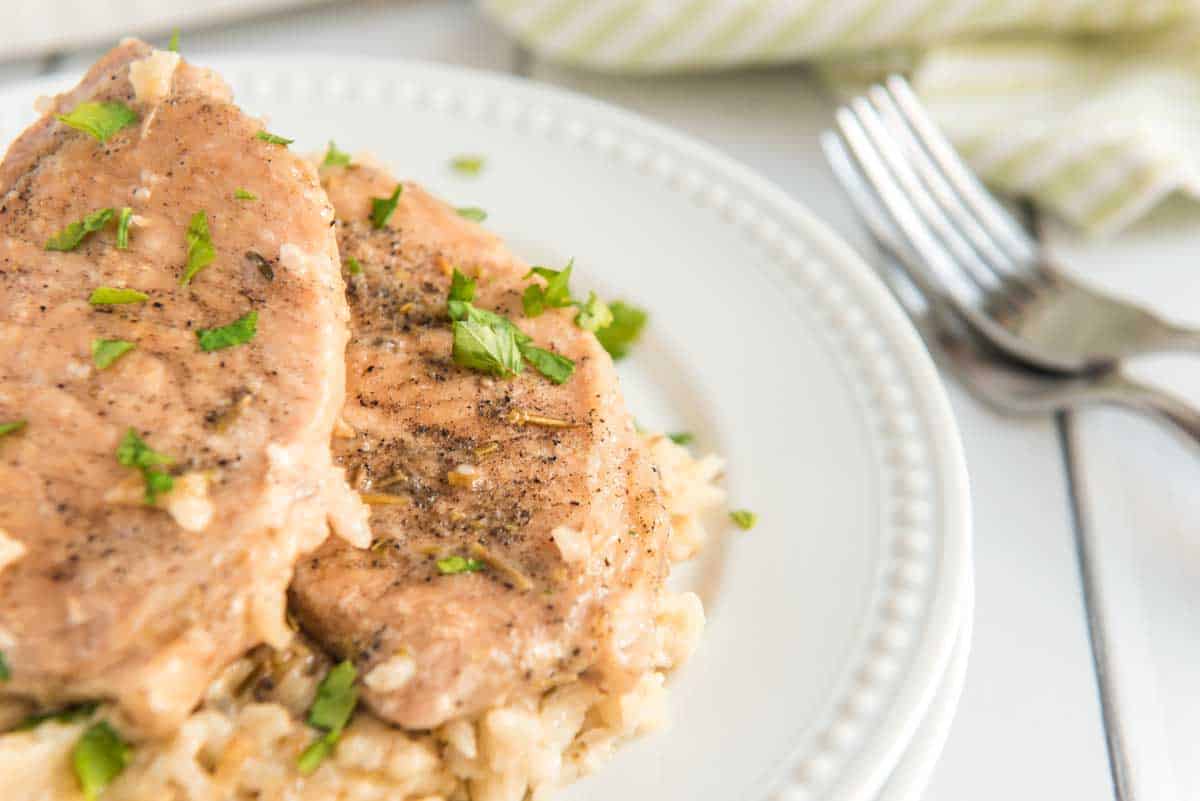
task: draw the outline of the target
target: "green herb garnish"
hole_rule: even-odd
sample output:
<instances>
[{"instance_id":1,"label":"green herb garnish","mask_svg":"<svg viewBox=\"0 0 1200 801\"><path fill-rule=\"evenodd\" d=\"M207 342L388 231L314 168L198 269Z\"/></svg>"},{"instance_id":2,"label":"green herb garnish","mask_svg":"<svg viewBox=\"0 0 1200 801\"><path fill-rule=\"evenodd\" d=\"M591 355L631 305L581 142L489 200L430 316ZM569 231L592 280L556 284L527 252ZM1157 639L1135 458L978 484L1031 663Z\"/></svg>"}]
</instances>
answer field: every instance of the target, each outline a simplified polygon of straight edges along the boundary
<instances>
[{"instance_id":1,"label":"green herb garnish","mask_svg":"<svg viewBox=\"0 0 1200 801\"><path fill-rule=\"evenodd\" d=\"M67 724L77 722L91 716L99 706L98 702L86 702L51 711L32 714L23 719L13 731L26 731L31 730L46 722L54 722Z\"/></svg>"},{"instance_id":2,"label":"green herb garnish","mask_svg":"<svg viewBox=\"0 0 1200 801\"><path fill-rule=\"evenodd\" d=\"M98 369L106 369L122 356L136 347L135 343L128 341L116 339L99 339L92 340L91 349L94 363Z\"/></svg>"},{"instance_id":3,"label":"green herb garnish","mask_svg":"<svg viewBox=\"0 0 1200 801\"><path fill-rule=\"evenodd\" d=\"M511 323L500 325L490 322L484 322L468 319L453 322L453 348L452 353L454 361L461 366L489 373L501 377L510 377L519 374L523 368L523 358Z\"/></svg>"},{"instance_id":4,"label":"green herb garnish","mask_svg":"<svg viewBox=\"0 0 1200 801\"><path fill-rule=\"evenodd\" d=\"M256 334L258 317L257 311L251 310L233 322L224 326L210 329L198 329L196 333L201 349L206 352L219 350L247 343L253 339Z\"/></svg>"},{"instance_id":5,"label":"green herb garnish","mask_svg":"<svg viewBox=\"0 0 1200 801\"><path fill-rule=\"evenodd\" d=\"M0 437L6 436L23 430L27 425L27 420L21 419L18 420L0 423Z\"/></svg>"},{"instance_id":6,"label":"green herb garnish","mask_svg":"<svg viewBox=\"0 0 1200 801\"><path fill-rule=\"evenodd\" d=\"M8 665L4 652L0 650L0 682L8 682L11 678L11 671Z\"/></svg>"},{"instance_id":7,"label":"green herb garnish","mask_svg":"<svg viewBox=\"0 0 1200 801\"><path fill-rule=\"evenodd\" d=\"M340 663L331 669L318 686L317 695L309 711L308 724L324 733L304 750L298 758L298 768L302 774L307 775L315 771L322 761L332 753L358 702L358 690L355 685L357 670L349 660Z\"/></svg>"},{"instance_id":8,"label":"green herb garnish","mask_svg":"<svg viewBox=\"0 0 1200 801\"><path fill-rule=\"evenodd\" d=\"M449 300L454 301L463 301L468 302L473 301L477 286L477 281L468 277L455 267L452 274L451 286L449 293Z\"/></svg>"},{"instance_id":9,"label":"green herb garnish","mask_svg":"<svg viewBox=\"0 0 1200 801\"><path fill-rule=\"evenodd\" d=\"M371 198L372 209L370 215L372 227L376 229L384 228L397 206L399 198L403 190L403 183L398 183L390 196L386 198Z\"/></svg>"},{"instance_id":10,"label":"green herb garnish","mask_svg":"<svg viewBox=\"0 0 1200 801\"><path fill-rule=\"evenodd\" d=\"M477 281L469 278L454 267L447 304L448 315L454 320L461 320L467 317L469 304L474 298L477 285Z\"/></svg>"},{"instance_id":11,"label":"green herb garnish","mask_svg":"<svg viewBox=\"0 0 1200 801\"><path fill-rule=\"evenodd\" d=\"M526 278L536 275L546 280L546 287L536 283L527 286L522 296L523 308L526 316L533 317L540 316L547 308L565 308L573 305L579 310L575 318L576 325L585 330L595 332L610 325L614 319L608 305L598 299L594 292L590 293L587 301L581 302L575 299L570 292L569 283L573 267L573 258L562 271L544 267L534 267L526 274Z\"/></svg>"},{"instance_id":12,"label":"green herb garnish","mask_svg":"<svg viewBox=\"0 0 1200 801\"><path fill-rule=\"evenodd\" d=\"M149 298L148 294L132 289L101 286L95 289L89 297L89 303L93 305L118 305L145 302Z\"/></svg>"},{"instance_id":13,"label":"green herb garnish","mask_svg":"<svg viewBox=\"0 0 1200 801\"><path fill-rule=\"evenodd\" d=\"M668 438L673 442L679 445L684 446L691 444L694 440L694 435L689 432L678 432L674 433L668 434Z\"/></svg>"},{"instance_id":14,"label":"green herb garnish","mask_svg":"<svg viewBox=\"0 0 1200 801\"><path fill-rule=\"evenodd\" d=\"M89 134L102 143L106 143L114 133L140 120L137 113L123 103L116 101L108 101L100 102L90 101L79 104L66 114L55 115L58 120L71 127Z\"/></svg>"},{"instance_id":15,"label":"green herb garnish","mask_svg":"<svg viewBox=\"0 0 1200 801\"><path fill-rule=\"evenodd\" d=\"M270 133L264 130L260 130L255 135L257 139L273 144L285 146L292 144L294 140Z\"/></svg>"},{"instance_id":16,"label":"green herb garnish","mask_svg":"<svg viewBox=\"0 0 1200 801\"><path fill-rule=\"evenodd\" d=\"M306 775L313 773L326 758L331 755L340 736L335 736L331 733L327 733L312 742L300 755L297 760L297 767L301 774Z\"/></svg>"},{"instance_id":17,"label":"green herb garnish","mask_svg":"<svg viewBox=\"0 0 1200 801\"><path fill-rule=\"evenodd\" d=\"M346 260L346 264L347 270L350 275L357 275L362 273L362 266L358 259L349 256Z\"/></svg>"},{"instance_id":18,"label":"green herb garnish","mask_svg":"<svg viewBox=\"0 0 1200 801\"><path fill-rule=\"evenodd\" d=\"M487 219L487 213L484 209L477 207L460 207L455 210L459 216L478 223L481 223Z\"/></svg>"},{"instance_id":19,"label":"green herb garnish","mask_svg":"<svg viewBox=\"0 0 1200 801\"><path fill-rule=\"evenodd\" d=\"M115 245L117 249L128 249L129 228L132 216L132 207L123 207L120 211L118 216Z\"/></svg>"},{"instance_id":20,"label":"green herb garnish","mask_svg":"<svg viewBox=\"0 0 1200 801\"><path fill-rule=\"evenodd\" d=\"M575 364L571 359L551 351L527 344L519 344L520 350L525 359L536 369L555 384L563 384L570 378L575 368Z\"/></svg>"},{"instance_id":21,"label":"green herb garnish","mask_svg":"<svg viewBox=\"0 0 1200 801\"><path fill-rule=\"evenodd\" d=\"M348 722L354 710L358 697L358 691L354 685L357 675L356 667L350 661L343 661L331 669L318 686L317 695L309 712L308 723L313 727L328 731L342 730Z\"/></svg>"},{"instance_id":22,"label":"green herb garnish","mask_svg":"<svg viewBox=\"0 0 1200 801\"><path fill-rule=\"evenodd\" d=\"M638 339L648 319L648 314L643 310L622 301L615 301L608 305L612 316L612 321L608 326L598 329L595 333L601 344L615 361L627 356L631 347Z\"/></svg>"},{"instance_id":23,"label":"green herb garnish","mask_svg":"<svg viewBox=\"0 0 1200 801\"><path fill-rule=\"evenodd\" d=\"M594 332L607 327L613 322L613 315L608 305L598 299L595 293L591 292L587 301L583 303L577 304L579 310L575 318L575 324L581 329Z\"/></svg>"},{"instance_id":24,"label":"green herb garnish","mask_svg":"<svg viewBox=\"0 0 1200 801\"><path fill-rule=\"evenodd\" d=\"M158 494L170 491L174 484L173 478L161 468L173 463L173 459L167 455L156 452L138 435L135 429L129 428L116 449L116 460L123 466L135 468L141 472L145 483L145 502L149 505L154 505Z\"/></svg>"},{"instance_id":25,"label":"green herb garnish","mask_svg":"<svg viewBox=\"0 0 1200 801\"><path fill-rule=\"evenodd\" d=\"M186 234L186 238L188 246L186 267L183 275L180 280L180 286L187 286L199 272L209 265L215 258L215 250L209 230L205 210L199 210L190 219Z\"/></svg>"},{"instance_id":26,"label":"green herb garnish","mask_svg":"<svg viewBox=\"0 0 1200 801\"><path fill-rule=\"evenodd\" d=\"M548 308L562 308L574 304L568 287L573 267L573 259L561 271L539 266L532 267L524 277L529 278L536 275L546 280L547 284L544 288L538 283L531 284L526 288L522 298L525 315L529 317L539 316Z\"/></svg>"},{"instance_id":27,"label":"green herb garnish","mask_svg":"<svg viewBox=\"0 0 1200 801\"><path fill-rule=\"evenodd\" d=\"M486 563L479 560L456 555L436 560L436 567L442 575L453 575L463 573L477 572L486 568Z\"/></svg>"},{"instance_id":28,"label":"green herb garnish","mask_svg":"<svg viewBox=\"0 0 1200 801\"><path fill-rule=\"evenodd\" d=\"M243 188L236 188L234 192L234 198L238 200L248 200L252 201L258 199L257 195Z\"/></svg>"},{"instance_id":29,"label":"green herb garnish","mask_svg":"<svg viewBox=\"0 0 1200 801\"><path fill-rule=\"evenodd\" d=\"M179 52L180 32L178 28L173 30L167 46L169 51L174 52Z\"/></svg>"},{"instance_id":30,"label":"green herb garnish","mask_svg":"<svg viewBox=\"0 0 1200 801\"><path fill-rule=\"evenodd\" d=\"M744 530L750 530L756 525L758 518L757 514L744 509L734 510L729 512L730 519L740 528Z\"/></svg>"},{"instance_id":31,"label":"green herb garnish","mask_svg":"<svg viewBox=\"0 0 1200 801\"><path fill-rule=\"evenodd\" d=\"M451 159L450 166L457 172L464 175L475 176L481 172L485 164L485 158L480 155L461 155Z\"/></svg>"},{"instance_id":32,"label":"green herb garnish","mask_svg":"<svg viewBox=\"0 0 1200 801\"><path fill-rule=\"evenodd\" d=\"M130 758L130 748L107 722L101 721L88 728L76 744L72 752L72 763L80 787L87 801L95 801L104 790L126 767Z\"/></svg>"},{"instance_id":33,"label":"green herb garnish","mask_svg":"<svg viewBox=\"0 0 1200 801\"><path fill-rule=\"evenodd\" d=\"M321 165L322 167L331 166L348 166L352 159L351 154L338 149L334 141L330 140L329 145Z\"/></svg>"},{"instance_id":34,"label":"green herb garnish","mask_svg":"<svg viewBox=\"0 0 1200 801\"><path fill-rule=\"evenodd\" d=\"M531 338L505 317L473 306L477 283L454 268L447 304L448 314L454 322L454 360L458 365L504 377L514 376L522 372L525 360L553 382L560 384L566 381L574 371L574 362L568 358L533 345Z\"/></svg>"},{"instance_id":35,"label":"green herb garnish","mask_svg":"<svg viewBox=\"0 0 1200 801\"><path fill-rule=\"evenodd\" d=\"M105 227L112 218L114 213L112 208L105 208L90 213L81 220L69 224L45 243L45 251L71 251L78 247L88 235Z\"/></svg>"}]
</instances>

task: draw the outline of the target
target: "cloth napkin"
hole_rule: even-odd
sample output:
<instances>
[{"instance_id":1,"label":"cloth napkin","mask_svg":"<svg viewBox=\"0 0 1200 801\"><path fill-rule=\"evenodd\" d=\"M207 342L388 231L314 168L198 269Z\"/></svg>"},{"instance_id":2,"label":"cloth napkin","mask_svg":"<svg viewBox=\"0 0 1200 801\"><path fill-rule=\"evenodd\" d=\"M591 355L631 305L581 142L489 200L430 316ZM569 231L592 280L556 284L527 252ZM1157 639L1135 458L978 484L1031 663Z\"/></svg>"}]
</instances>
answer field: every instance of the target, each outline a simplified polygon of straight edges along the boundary
<instances>
[{"instance_id":1,"label":"cloth napkin","mask_svg":"<svg viewBox=\"0 0 1200 801\"><path fill-rule=\"evenodd\" d=\"M1200 0L481 0L486 11L530 49L549 59L595 70L626 73L695 71L810 60L839 88L848 89L896 68L908 71L935 118L983 178L1004 191L1023 194L1090 232L1101 234L1118 231L1176 192L1200 201Z\"/></svg>"}]
</instances>

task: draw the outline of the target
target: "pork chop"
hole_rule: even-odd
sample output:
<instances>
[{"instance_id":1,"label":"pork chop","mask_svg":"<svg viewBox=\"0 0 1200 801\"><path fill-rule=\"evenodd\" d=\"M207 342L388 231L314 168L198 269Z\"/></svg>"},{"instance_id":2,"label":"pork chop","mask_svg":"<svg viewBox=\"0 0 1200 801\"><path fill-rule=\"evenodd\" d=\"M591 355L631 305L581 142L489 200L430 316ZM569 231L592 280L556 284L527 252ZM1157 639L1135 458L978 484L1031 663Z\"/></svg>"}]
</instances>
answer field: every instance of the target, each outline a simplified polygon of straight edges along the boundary
<instances>
[{"instance_id":1,"label":"pork chop","mask_svg":"<svg viewBox=\"0 0 1200 801\"><path fill-rule=\"evenodd\" d=\"M397 208L383 229L371 224L372 198L390 198L397 181L371 166L323 167L322 181L336 210L342 260L360 272L347 280L352 320L347 359L346 429L334 441L335 456L370 503L374 544L368 552L331 540L297 566L291 606L302 628L339 657L354 659L365 678L364 699L376 714L403 727L421 729L586 675L606 689L622 690L647 669L653 647L653 616L666 569L665 546L670 527L660 500L659 477L644 453L621 395L611 360L592 334L574 325L572 309L554 309L532 319L521 315L527 269L496 238L413 184L404 184ZM495 378L454 364L447 301L452 265L479 279L475 306L508 316L539 345L575 360L575 373L558 386L531 368L511 379Z\"/></svg>"},{"instance_id":2,"label":"pork chop","mask_svg":"<svg viewBox=\"0 0 1200 801\"><path fill-rule=\"evenodd\" d=\"M283 611L295 559L324 541L331 513L346 537L369 541L360 506L329 457L329 438L343 398L347 312L329 205L312 167L278 143L257 137L263 125L239 111L219 77L129 39L101 59L75 89L52 100L49 112L11 145L0 171L0 423L14 424L0 442L0 649L11 674L0 695L28 698L49 707L90 699L114 699L137 735L168 733L187 715L218 670L259 642L283 645L290 634ZM94 107L83 103L116 103L118 130L79 130L54 117Z\"/></svg>"}]
</instances>

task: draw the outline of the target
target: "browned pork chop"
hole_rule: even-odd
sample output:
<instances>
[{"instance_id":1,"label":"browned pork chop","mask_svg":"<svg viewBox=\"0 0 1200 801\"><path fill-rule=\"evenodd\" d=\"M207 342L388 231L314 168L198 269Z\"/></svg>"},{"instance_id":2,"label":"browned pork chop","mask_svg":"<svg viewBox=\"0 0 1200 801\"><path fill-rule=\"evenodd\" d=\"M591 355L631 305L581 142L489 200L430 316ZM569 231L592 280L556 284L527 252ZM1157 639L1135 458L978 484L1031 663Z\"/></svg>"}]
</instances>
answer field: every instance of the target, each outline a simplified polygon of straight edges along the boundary
<instances>
[{"instance_id":1,"label":"browned pork chop","mask_svg":"<svg viewBox=\"0 0 1200 801\"><path fill-rule=\"evenodd\" d=\"M338 656L354 659L365 677L365 700L377 714L404 727L423 728L585 675L619 691L647 668L653 645L653 615L666 568L664 554L669 527L661 504L657 471L646 459L623 402L611 360L593 335L573 325L574 310L555 309L533 319L521 316L526 268L493 236L415 186L406 185L388 227L377 231L370 225L371 198L391 195L396 179L367 166L323 168L323 183L336 210L343 263L361 263L361 273L347 281L353 328L347 354L347 430L334 439L335 455L371 504L372 548L364 553L332 540L298 565L292 607L302 626ZM507 315L540 345L575 359L576 373L558 387L530 368L514 379L495 378L454 365L447 299L452 264L480 280L475 305ZM478 572L446 573L466 566L453 557L477 561Z\"/></svg>"},{"instance_id":2,"label":"browned pork chop","mask_svg":"<svg viewBox=\"0 0 1200 801\"><path fill-rule=\"evenodd\" d=\"M310 166L281 146L255 137L262 125L238 111L219 78L137 41L126 41L103 58L74 90L53 100L51 113L67 112L88 100L122 101L141 118L103 143L46 115L11 146L0 172L0 422L26 421L24 428L0 438L0 643L12 679L0 682L0 695L31 698L49 707L83 699L113 699L144 735L168 732L190 711L216 671L257 643L286 641L283 606L295 559L324 541L331 508L348 536L366 537L358 506L329 455L329 438L342 401L347 314L329 205ZM149 507L139 469L118 463L117 446L132 428L154 451L169 456L174 484ZM68 252L48 252L46 241L70 224L101 208L133 208L127 250L116 247L115 219ZM216 258L183 287L189 220L204 210ZM224 326L257 311L257 332L249 343L205 353L196 331ZM98 286L139 290L149 299L123 305L89 304ZM125 340L136 346L104 369L92 359L97 339ZM258 199L234 199L240 187Z\"/></svg>"}]
</instances>

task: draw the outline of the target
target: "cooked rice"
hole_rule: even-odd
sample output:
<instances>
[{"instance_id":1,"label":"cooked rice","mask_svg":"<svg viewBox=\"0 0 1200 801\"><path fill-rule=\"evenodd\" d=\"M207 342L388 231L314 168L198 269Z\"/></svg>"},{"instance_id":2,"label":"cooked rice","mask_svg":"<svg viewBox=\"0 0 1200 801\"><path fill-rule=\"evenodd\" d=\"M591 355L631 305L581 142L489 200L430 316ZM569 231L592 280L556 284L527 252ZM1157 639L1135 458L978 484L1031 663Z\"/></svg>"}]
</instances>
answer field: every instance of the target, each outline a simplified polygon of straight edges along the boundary
<instances>
[{"instance_id":1,"label":"cooked rice","mask_svg":"<svg viewBox=\"0 0 1200 801\"><path fill-rule=\"evenodd\" d=\"M606 696L584 679L563 685L540 696L486 711L475 719L452 721L431 732L410 732L391 727L365 712L355 716L332 756L307 778L296 771L296 757L315 737L303 719L329 661L300 642L283 654L263 648L231 665L210 689L203 704L170 740L136 746L131 763L103 795L103 801L525 801L547 801L557 789L593 771L624 741L664 725L667 675L688 660L697 643L705 620L700 600L693 592L667 593L661 598L657 616L657 654L654 666L624 695ZM71 768L71 749L90 721L70 723L46 722L31 730L0 735L0 797L7 801L83 801ZM662 472L665 500L674 527L669 557L677 562L695 555L705 543L701 514L724 499L714 482L723 465L715 455L697 459L662 434L644 435L653 459ZM112 712L101 707L96 720ZM8 725L18 717L9 711Z\"/></svg>"}]
</instances>

